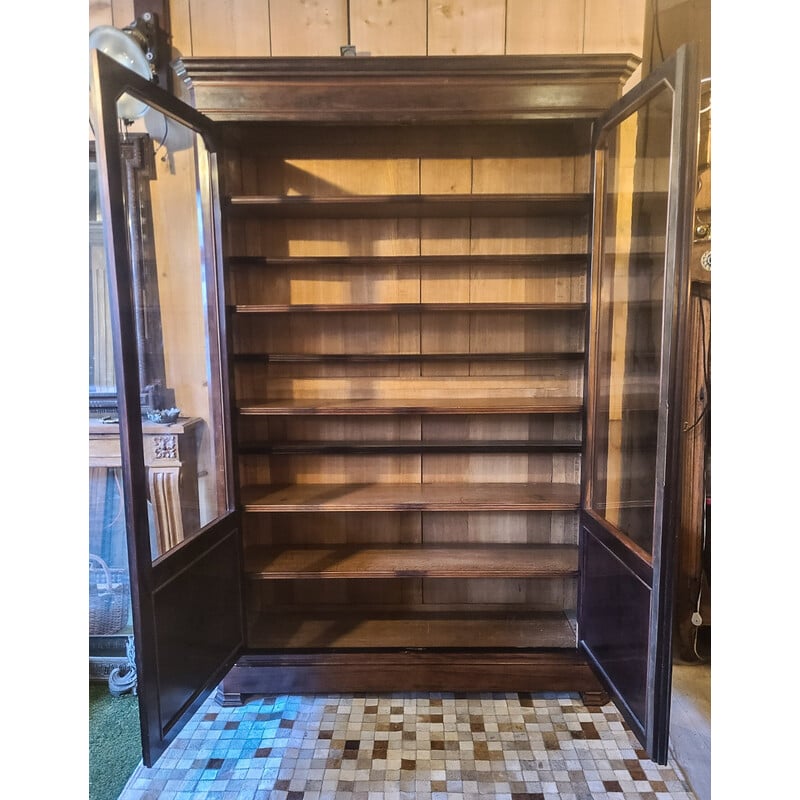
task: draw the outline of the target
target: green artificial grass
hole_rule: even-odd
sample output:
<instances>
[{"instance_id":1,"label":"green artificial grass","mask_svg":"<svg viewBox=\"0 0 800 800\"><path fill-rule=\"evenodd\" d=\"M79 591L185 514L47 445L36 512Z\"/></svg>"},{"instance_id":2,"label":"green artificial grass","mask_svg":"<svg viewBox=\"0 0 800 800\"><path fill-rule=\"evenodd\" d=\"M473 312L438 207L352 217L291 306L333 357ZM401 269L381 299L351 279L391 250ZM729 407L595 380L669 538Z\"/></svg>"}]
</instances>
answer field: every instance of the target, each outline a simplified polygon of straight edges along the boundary
<instances>
[{"instance_id":1,"label":"green artificial grass","mask_svg":"<svg viewBox=\"0 0 800 800\"><path fill-rule=\"evenodd\" d=\"M109 691L107 684L89 682L89 800L116 800L141 759L141 746L138 705L138 698L130 693L115 698Z\"/></svg>"}]
</instances>

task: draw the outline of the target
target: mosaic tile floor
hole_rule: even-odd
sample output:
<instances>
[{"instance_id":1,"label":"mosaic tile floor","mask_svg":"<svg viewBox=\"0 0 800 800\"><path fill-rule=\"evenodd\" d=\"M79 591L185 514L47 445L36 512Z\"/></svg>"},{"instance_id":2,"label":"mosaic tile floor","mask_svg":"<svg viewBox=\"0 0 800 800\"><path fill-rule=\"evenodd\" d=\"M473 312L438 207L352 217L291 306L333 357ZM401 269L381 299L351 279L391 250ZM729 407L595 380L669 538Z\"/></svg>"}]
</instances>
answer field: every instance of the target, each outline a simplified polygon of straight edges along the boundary
<instances>
[{"instance_id":1,"label":"mosaic tile floor","mask_svg":"<svg viewBox=\"0 0 800 800\"><path fill-rule=\"evenodd\" d=\"M287 696L254 699L242 707L222 708L209 697L154 767L136 769L118 800L315 800L325 798L347 798L351 800L475 798L505 800L696 800L677 765L659 766L648 760L613 704L587 709L578 695L524 694L445 694Z\"/></svg>"}]
</instances>

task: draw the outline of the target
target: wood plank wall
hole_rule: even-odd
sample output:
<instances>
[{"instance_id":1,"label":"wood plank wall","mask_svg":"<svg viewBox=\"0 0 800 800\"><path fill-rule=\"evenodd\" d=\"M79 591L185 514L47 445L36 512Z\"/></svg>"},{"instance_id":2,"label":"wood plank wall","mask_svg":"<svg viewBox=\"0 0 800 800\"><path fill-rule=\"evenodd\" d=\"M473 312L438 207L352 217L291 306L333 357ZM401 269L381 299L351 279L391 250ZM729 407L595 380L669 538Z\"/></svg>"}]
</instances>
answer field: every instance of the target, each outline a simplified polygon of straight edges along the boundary
<instances>
[{"instance_id":1,"label":"wood plank wall","mask_svg":"<svg viewBox=\"0 0 800 800\"><path fill-rule=\"evenodd\" d=\"M419 0L170 0L170 11L174 56L290 56L339 55L341 45L355 45L357 52L375 55L446 55L619 52L643 53L646 0ZM133 0L89 0L89 29L103 23L122 27L134 19ZM630 83L639 80L637 72Z\"/></svg>"}]
</instances>

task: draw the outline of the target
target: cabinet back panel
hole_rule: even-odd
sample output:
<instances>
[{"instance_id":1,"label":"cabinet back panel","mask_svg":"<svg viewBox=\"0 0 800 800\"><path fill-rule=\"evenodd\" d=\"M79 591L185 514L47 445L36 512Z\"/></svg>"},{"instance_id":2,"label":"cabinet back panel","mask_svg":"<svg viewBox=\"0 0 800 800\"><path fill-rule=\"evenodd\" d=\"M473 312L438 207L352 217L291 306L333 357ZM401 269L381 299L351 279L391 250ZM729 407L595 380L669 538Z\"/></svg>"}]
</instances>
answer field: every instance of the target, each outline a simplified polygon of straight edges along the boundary
<instances>
[{"instance_id":1,"label":"cabinet back panel","mask_svg":"<svg viewBox=\"0 0 800 800\"><path fill-rule=\"evenodd\" d=\"M248 581L246 587L249 602L248 614L256 615L275 607L317 608L323 606L346 606L351 605L396 608L400 607L411 608L420 606L423 602L422 580L418 578L396 579L362 579L316 580L310 579L263 581Z\"/></svg>"},{"instance_id":2,"label":"cabinet back panel","mask_svg":"<svg viewBox=\"0 0 800 800\"><path fill-rule=\"evenodd\" d=\"M474 157L438 159L387 157L383 158L295 159L267 155L243 162L245 192L285 196L341 197L350 195L431 194L465 193L482 194L584 193L589 191L587 159L582 156L545 154L502 159Z\"/></svg>"},{"instance_id":3,"label":"cabinet back panel","mask_svg":"<svg viewBox=\"0 0 800 800\"><path fill-rule=\"evenodd\" d=\"M580 479L580 456L576 454L555 455L547 454L512 455L506 454L434 455L284 455L276 456L240 455L240 479L243 484L334 484L397 483L519 483L536 482L577 484Z\"/></svg>"},{"instance_id":4,"label":"cabinet back panel","mask_svg":"<svg viewBox=\"0 0 800 800\"><path fill-rule=\"evenodd\" d=\"M396 352L401 353L420 353L420 346L418 322L413 314L397 314L364 312L357 314L296 314L275 316L243 315L234 319L233 334L234 348L237 353L256 353L345 354L350 353L375 354Z\"/></svg>"},{"instance_id":5,"label":"cabinet back panel","mask_svg":"<svg viewBox=\"0 0 800 800\"><path fill-rule=\"evenodd\" d=\"M248 153L257 159L280 153L286 158L312 160L329 158L334 154L340 158L376 158L390 153L396 158L415 158L450 159L455 157L516 158L537 155L541 158L588 157L591 132L591 120L540 120L521 122L510 121L496 124L421 124L329 126L321 136L319 126L296 124L242 124L225 127L226 164L235 161L237 154ZM227 173L230 180L242 174L233 162Z\"/></svg>"},{"instance_id":6,"label":"cabinet back panel","mask_svg":"<svg viewBox=\"0 0 800 800\"><path fill-rule=\"evenodd\" d=\"M588 250L588 219L584 216L577 219L539 216L530 218L378 219L320 219L316 220L272 219L228 220L229 256L259 256L275 259L294 257L377 257L435 255L515 255L586 254Z\"/></svg>"},{"instance_id":7,"label":"cabinet back panel","mask_svg":"<svg viewBox=\"0 0 800 800\"><path fill-rule=\"evenodd\" d=\"M584 345L584 313L571 311L523 312L457 312L402 313L365 311L356 313L300 313L273 315L238 315L234 321L233 338L235 352L245 354L278 353L322 354L378 354L395 352L400 354L581 352Z\"/></svg>"},{"instance_id":8,"label":"cabinet back panel","mask_svg":"<svg viewBox=\"0 0 800 800\"><path fill-rule=\"evenodd\" d=\"M447 514L433 513L423 513L421 537L427 544L440 544L577 544L578 538L577 514L573 512L456 512Z\"/></svg>"},{"instance_id":9,"label":"cabinet back panel","mask_svg":"<svg viewBox=\"0 0 800 800\"><path fill-rule=\"evenodd\" d=\"M577 514L573 512L464 512L450 513L428 512L298 512L294 513L243 514L243 533L245 547L282 545L291 546L339 544L436 544L577 544Z\"/></svg>"},{"instance_id":10,"label":"cabinet back panel","mask_svg":"<svg viewBox=\"0 0 800 800\"><path fill-rule=\"evenodd\" d=\"M250 396L274 400L377 399L412 398L419 400L446 398L494 398L577 397L581 395L573 390L577 383L576 375L566 372L559 374L555 373L549 383L542 383L528 377L509 376L500 381L496 377L460 376L452 378L422 377L411 379L357 377L337 379L313 378L277 378L267 381Z\"/></svg>"},{"instance_id":11,"label":"cabinet back panel","mask_svg":"<svg viewBox=\"0 0 800 800\"><path fill-rule=\"evenodd\" d=\"M304 196L337 197L352 195L418 194L420 190L419 177L419 160L415 158L382 158L286 159L267 156L259 165L259 173L264 176L259 186L261 193L285 196Z\"/></svg>"},{"instance_id":12,"label":"cabinet back panel","mask_svg":"<svg viewBox=\"0 0 800 800\"><path fill-rule=\"evenodd\" d=\"M457 483L462 482L489 483L517 482L578 484L580 480L580 456L576 454L545 454L511 455L504 454L492 455L475 454L471 455L425 455L422 460L422 483Z\"/></svg>"},{"instance_id":13,"label":"cabinet back panel","mask_svg":"<svg viewBox=\"0 0 800 800\"><path fill-rule=\"evenodd\" d=\"M360 611L364 616L369 616L367 607L390 609L394 611L457 608L477 614L482 610L489 612L495 606L524 607L532 611L575 610L575 578L505 579L451 579L447 578L425 579L412 578L380 579L360 578L322 581L310 579L261 581L249 581L248 593L264 609L293 606L310 610L328 606L364 606Z\"/></svg>"},{"instance_id":14,"label":"cabinet back panel","mask_svg":"<svg viewBox=\"0 0 800 800\"><path fill-rule=\"evenodd\" d=\"M414 303L420 301L420 269L413 265L381 264L373 263L356 265L336 265L332 264L292 266L273 265L239 266L232 270L232 303L267 304L400 303Z\"/></svg>"},{"instance_id":15,"label":"cabinet back panel","mask_svg":"<svg viewBox=\"0 0 800 800\"><path fill-rule=\"evenodd\" d=\"M386 442L419 441L421 433L421 420L419 416L389 416L378 419L369 417L301 416L297 417L278 417L274 418L244 417L239 421L239 439L244 443L272 441L277 442L306 442L310 441L359 443L364 442Z\"/></svg>"},{"instance_id":16,"label":"cabinet back panel","mask_svg":"<svg viewBox=\"0 0 800 800\"><path fill-rule=\"evenodd\" d=\"M338 512L332 513L320 512L298 513L243 514L243 535L245 548L260 545L270 546L277 545L295 546L337 544L347 545L358 544L422 544L422 516L420 512Z\"/></svg>"},{"instance_id":17,"label":"cabinet back panel","mask_svg":"<svg viewBox=\"0 0 800 800\"><path fill-rule=\"evenodd\" d=\"M245 485L254 484L309 484L420 483L421 459L419 455L403 456L254 456L243 455L239 459L241 483Z\"/></svg>"},{"instance_id":18,"label":"cabinet back panel","mask_svg":"<svg viewBox=\"0 0 800 800\"><path fill-rule=\"evenodd\" d=\"M561 265L557 263L504 266L501 262L477 265L464 264L398 264L387 258L387 263L376 262L340 265L335 263L286 265L278 263L234 266L231 270L229 299L232 304L330 304L381 303L524 302L529 303L586 302L586 264Z\"/></svg>"},{"instance_id":19,"label":"cabinet back panel","mask_svg":"<svg viewBox=\"0 0 800 800\"><path fill-rule=\"evenodd\" d=\"M335 126L327 128L323 137L314 126L250 126L250 130L228 131L224 160L226 188L231 193L245 193L259 187L262 192L305 188L305 193L323 194L333 186L341 186L353 191L364 192L363 186L409 185L421 174L424 180L426 162L468 163L477 191L489 192L498 191L495 175L506 175L513 167L519 174L512 183L506 182L505 191L544 191L541 181L557 179L566 187L557 191L589 191L589 170L590 122L549 122L469 126L453 125L435 127L422 125L359 127ZM358 171L359 164L377 164L383 162L383 171L377 175L367 170ZM433 190L423 180L423 192Z\"/></svg>"},{"instance_id":20,"label":"cabinet back panel","mask_svg":"<svg viewBox=\"0 0 800 800\"><path fill-rule=\"evenodd\" d=\"M242 443L263 442L344 442L357 444L361 442L436 442L547 441L581 442L581 421L578 415L470 415L427 417L409 416L358 417L301 416L297 417L243 417L238 424L239 439Z\"/></svg>"},{"instance_id":21,"label":"cabinet back panel","mask_svg":"<svg viewBox=\"0 0 800 800\"><path fill-rule=\"evenodd\" d=\"M330 397L421 396L425 383L433 382L440 376L460 376L465 380L472 375L477 380L490 376L499 384L512 380L526 379L526 384L547 386L553 393L568 396L580 396L583 375L582 362L574 361L564 363L548 362L503 362L491 363L454 361L445 363L427 364L399 363L359 364L328 363L324 364L239 364L236 369L237 385L241 391L240 397L302 397L293 390L286 394L278 395L287 384L299 388L302 384L331 379L331 386L347 383L353 384L340 395L329 395ZM404 387L398 395L394 378L402 378ZM382 381L390 386L386 395L378 388Z\"/></svg>"},{"instance_id":22,"label":"cabinet back panel","mask_svg":"<svg viewBox=\"0 0 800 800\"><path fill-rule=\"evenodd\" d=\"M248 588L248 643L249 647L316 648L321 646L370 648L391 647L473 647L477 646L525 648L540 647L575 648L575 580L501 581L424 580L406 579L387 581L363 579L334 581L253 581Z\"/></svg>"},{"instance_id":23,"label":"cabinet back panel","mask_svg":"<svg viewBox=\"0 0 800 800\"><path fill-rule=\"evenodd\" d=\"M425 271L421 286L423 302L435 302L514 303L580 303L586 301L585 267L581 265L564 268L557 265L547 268L538 265L513 269L483 265L451 270L431 269ZM454 290L467 291L465 296L454 296Z\"/></svg>"},{"instance_id":24,"label":"cabinet back panel","mask_svg":"<svg viewBox=\"0 0 800 800\"><path fill-rule=\"evenodd\" d=\"M488 579L479 578L468 580L423 579L423 593L426 605L457 605L474 606L504 604L519 604L538 611L575 610L577 597L577 580L573 578L549 578L533 580L513 579Z\"/></svg>"},{"instance_id":25,"label":"cabinet back panel","mask_svg":"<svg viewBox=\"0 0 800 800\"><path fill-rule=\"evenodd\" d=\"M229 256L260 256L271 258L334 256L362 257L401 256L419 256L420 220L405 218L401 219L325 219L313 220L269 219L229 220L228 225Z\"/></svg>"},{"instance_id":26,"label":"cabinet back panel","mask_svg":"<svg viewBox=\"0 0 800 800\"><path fill-rule=\"evenodd\" d=\"M481 218L472 219L470 229L470 255L510 255L575 254L588 252L588 220L584 218L549 218L538 217L506 219L501 227L496 220Z\"/></svg>"},{"instance_id":27,"label":"cabinet back panel","mask_svg":"<svg viewBox=\"0 0 800 800\"><path fill-rule=\"evenodd\" d=\"M587 288L589 215L541 214L522 217L440 217L367 219L244 217L226 220L227 255L266 258L260 263L225 263L229 304L246 306L421 303L585 303ZM249 357L234 362L234 395L240 400L314 400L569 397L583 396L583 359L503 359L499 354L583 353L585 312L357 311L237 313L231 326L234 353ZM381 195L581 194L590 192L589 122L552 121L518 124L366 126L318 128L304 125L247 125L228 130L222 191L236 195L343 197ZM250 647L449 646L574 647L575 577L521 579L473 577L468 580L435 578L287 579L247 582ZM317 512L244 514L244 546L563 544L577 544L576 512ZM282 454L238 454L241 483L554 483L579 484L580 453L540 453ZM582 442L580 415L477 414L424 416L412 415L242 417L237 436L243 448L256 442L407 443ZM486 263L468 257L574 254L585 258L569 263ZM310 258L366 258L364 262L280 263L280 260ZM291 360L291 356L325 356L359 356L354 360ZM427 256L466 257L461 261L425 262ZM391 362L391 353L423 357ZM420 257L416 262L398 263L393 257ZM271 362L256 356L285 355Z\"/></svg>"}]
</instances>

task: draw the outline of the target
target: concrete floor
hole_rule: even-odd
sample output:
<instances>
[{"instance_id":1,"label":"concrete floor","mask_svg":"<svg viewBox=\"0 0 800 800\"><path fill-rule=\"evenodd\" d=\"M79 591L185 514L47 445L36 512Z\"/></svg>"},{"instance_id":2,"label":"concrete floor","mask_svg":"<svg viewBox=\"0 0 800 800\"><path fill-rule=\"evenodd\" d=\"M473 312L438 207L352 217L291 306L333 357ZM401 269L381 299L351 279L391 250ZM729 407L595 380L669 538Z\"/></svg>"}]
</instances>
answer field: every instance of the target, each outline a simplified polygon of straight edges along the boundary
<instances>
[{"instance_id":1,"label":"concrete floor","mask_svg":"<svg viewBox=\"0 0 800 800\"><path fill-rule=\"evenodd\" d=\"M711 709L711 663L691 664L676 663L673 667L673 682L670 730L670 743L674 760L680 765L698 800L711 800L711 758L710 731Z\"/></svg>"}]
</instances>

